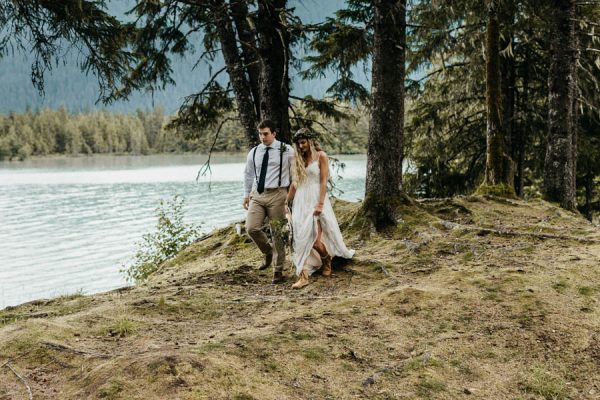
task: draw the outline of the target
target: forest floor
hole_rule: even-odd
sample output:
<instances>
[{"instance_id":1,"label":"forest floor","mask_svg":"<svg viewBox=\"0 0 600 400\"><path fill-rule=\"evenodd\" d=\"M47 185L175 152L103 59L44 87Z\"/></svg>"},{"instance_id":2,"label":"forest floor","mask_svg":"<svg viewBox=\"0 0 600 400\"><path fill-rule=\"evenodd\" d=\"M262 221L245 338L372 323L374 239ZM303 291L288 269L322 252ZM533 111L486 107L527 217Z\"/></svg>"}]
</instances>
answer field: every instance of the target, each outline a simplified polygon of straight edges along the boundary
<instances>
[{"instance_id":1,"label":"forest floor","mask_svg":"<svg viewBox=\"0 0 600 400\"><path fill-rule=\"evenodd\" d=\"M335 266L333 278L314 276L311 285L299 292L289 288L294 280L288 264L286 284L270 285L270 271L257 271L261 258L257 249L229 225L187 248L145 284L96 295L76 295L27 303L0 311L0 399L28 399L30 390L34 399L560 399L600 399L600 230L581 217L543 201L502 200L486 196L422 201L403 208L401 223L392 231L367 237L349 226L358 204L337 201L335 207L346 241L357 253L351 263Z\"/></svg>"}]
</instances>

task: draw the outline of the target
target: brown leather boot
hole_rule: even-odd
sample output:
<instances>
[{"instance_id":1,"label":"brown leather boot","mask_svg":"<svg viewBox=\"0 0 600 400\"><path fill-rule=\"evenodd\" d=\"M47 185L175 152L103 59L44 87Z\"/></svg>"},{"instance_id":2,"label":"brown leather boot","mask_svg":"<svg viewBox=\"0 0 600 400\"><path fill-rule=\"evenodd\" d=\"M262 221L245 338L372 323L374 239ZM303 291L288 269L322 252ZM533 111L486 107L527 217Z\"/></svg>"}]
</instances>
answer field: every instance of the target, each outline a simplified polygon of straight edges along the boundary
<instances>
[{"instance_id":1,"label":"brown leather boot","mask_svg":"<svg viewBox=\"0 0 600 400\"><path fill-rule=\"evenodd\" d=\"M310 283L309 279L309 275L307 271L304 269L300 273L298 281L292 285L293 290L294 289L300 289L306 286Z\"/></svg>"},{"instance_id":2,"label":"brown leather boot","mask_svg":"<svg viewBox=\"0 0 600 400\"><path fill-rule=\"evenodd\" d=\"M282 271L274 271L272 280L272 284L277 284L283 282L284 280Z\"/></svg>"},{"instance_id":3,"label":"brown leather boot","mask_svg":"<svg viewBox=\"0 0 600 400\"><path fill-rule=\"evenodd\" d=\"M273 257L273 256L272 252L271 254L266 254L264 257L263 263L259 266L258 270L263 270L267 268L271 265Z\"/></svg>"},{"instance_id":4,"label":"brown leather boot","mask_svg":"<svg viewBox=\"0 0 600 400\"><path fill-rule=\"evenodd\" d=\"M326 277L330 277L332 274L332 268L331 264L332 258L329 254L324 257L321 257L322 265L322 276Z\"/></svg>"}]
</instances>

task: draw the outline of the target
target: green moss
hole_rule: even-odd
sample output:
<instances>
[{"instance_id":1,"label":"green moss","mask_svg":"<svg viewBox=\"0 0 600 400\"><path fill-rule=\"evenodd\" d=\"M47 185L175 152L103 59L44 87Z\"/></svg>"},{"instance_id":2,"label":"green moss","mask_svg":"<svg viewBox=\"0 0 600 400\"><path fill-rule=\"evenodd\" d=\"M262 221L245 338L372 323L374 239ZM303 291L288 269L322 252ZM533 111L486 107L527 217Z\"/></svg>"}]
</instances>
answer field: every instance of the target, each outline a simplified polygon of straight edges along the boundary
<instances>
[{"instance_id":1,"label":"green moss","mask_svg":"<svg viewBox=\"0 0 600 400\"><path fill-rule=\"evenodd\" d=\"M246 393L238 393L234 395L233 400L256 400L256 398Z\"/></svg>"},{"instance_id":2,"label":"green moss","mask_svg":"<svg viewBox=\"0 0 600 400\"><path fill-rule=\"evenodd\" d=\"M304 332L294 332L291 334L294 340L311 340L315 338L316 337L312 334Z\"/></svg>"},{"instance_id":3,"label":"green moss","mask_svg":"<svg viewBox=\"0 0 600 400\"><path fill-rule=\"evenodd\" d=\"M480 196L493 196L503 198L507 198L516 199L517 197L514 188L510 185L505 184L491 185L484 183L478 187L474 194Z\"/></svg>"},{"instance_id":4,"label":"green moss","mask_svg":"<svg viewBox=\"0 0 600 400\"><path fill-rule=\"evenodd\" d=\"M323 361L325 358L324 354L325 350L321 348L306 348L308 349L304 349L302 353L305 359L313 361Z\"/></svg>"},{"instance_id":5,"label":"green moss","mask_svg":"<svg viewBox=\"0 0 600 400\"><path fill-rule=\"evenodd\" d=\"M124 388L124 383L118 380L112 379L98 389L98 397L102 399L112 400L120 398L120 394Z\"/></svg>"},{"instance_id":6,"label":"green moss","mask_svg":"<svg viewBox=\"0 0 600 400\"><path fill-rule=\"evenodd\" d=\"M578 293L582 296L590 296L594 294L595 290L594 288L586 286L584 286L578 288Z\"/></svg>"},{"instance_id":7,"label":"green moss","mask_svg":"<svg viewBox=\"0 0 600 400\"><path fill-rule=\"evenodd\" d=\"M417 384L417 391L419 395L425 398L430 398L438 393L442 392L446 390L446 384L440 380L434 377L425 374Z\"/></svg>"}]
</instances>

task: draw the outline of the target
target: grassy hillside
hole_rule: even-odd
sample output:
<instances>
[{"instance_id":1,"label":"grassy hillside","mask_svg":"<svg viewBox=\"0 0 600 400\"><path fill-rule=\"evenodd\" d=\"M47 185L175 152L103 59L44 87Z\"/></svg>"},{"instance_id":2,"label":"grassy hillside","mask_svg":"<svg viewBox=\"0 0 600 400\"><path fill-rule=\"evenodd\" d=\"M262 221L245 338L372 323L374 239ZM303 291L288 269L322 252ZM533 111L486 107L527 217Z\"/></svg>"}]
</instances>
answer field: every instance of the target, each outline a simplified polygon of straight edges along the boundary
<instances>
[{"instance_id":1,"label":"grassy hillside","mask_svg":"<svg viewBox=\"0 0 600 400\"><path fill-rule=\"evenodd\" d=\"M352 263L335 266L333 278L314 277L312 285L301 291L291 291L291 267L285 285L270 285L270 273L255 270L261 257L255 247L228 226L185 250L147 284L93 296L73 296L34 302L0 311L0 399L27 399L27 385L36 399L354 399L591 399L600 397L600 273L600 231L578 216L541 201L511 201L480 197L447 199L425 201L403 209L403 221L394 232L367 237L349 228L357 204L337 201L336 208L347 242L358 251Z\"/></svg>"}]
</instances>

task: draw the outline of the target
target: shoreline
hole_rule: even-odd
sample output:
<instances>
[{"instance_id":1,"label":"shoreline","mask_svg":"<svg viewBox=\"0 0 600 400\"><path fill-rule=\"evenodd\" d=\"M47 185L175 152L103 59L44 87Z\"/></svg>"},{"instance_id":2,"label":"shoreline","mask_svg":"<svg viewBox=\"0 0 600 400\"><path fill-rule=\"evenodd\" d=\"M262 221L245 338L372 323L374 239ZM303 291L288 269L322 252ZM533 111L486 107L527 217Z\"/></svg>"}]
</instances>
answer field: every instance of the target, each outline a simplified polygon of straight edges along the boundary
<instances>
[{"instance_id":1,"label":"shoreline","mask_svg":"<svg viewBox=\"0 0 600 400\"><path fill-rule=\"evenodd\" d=\"M4 165L17 165L32 161L85 159L100 158L106 158L113 157L117 158L126 157L135 157L146 158L160 156L201 156L205 157L209 154L205 152L163 152L161 153L135 154L136 153L97 153L87 154L83 153L73 154L58 154L36 155L32 155L24 159L0 160L0 168ZM211 155L219 157L232 157L241 156L246 157L247 151L229 152L227 151L221 152L214 151ZM330 155L336 157L343 156L365 156L367 155L366 151L361 153L333 153Z\"/></svg>"}]
</instances>

